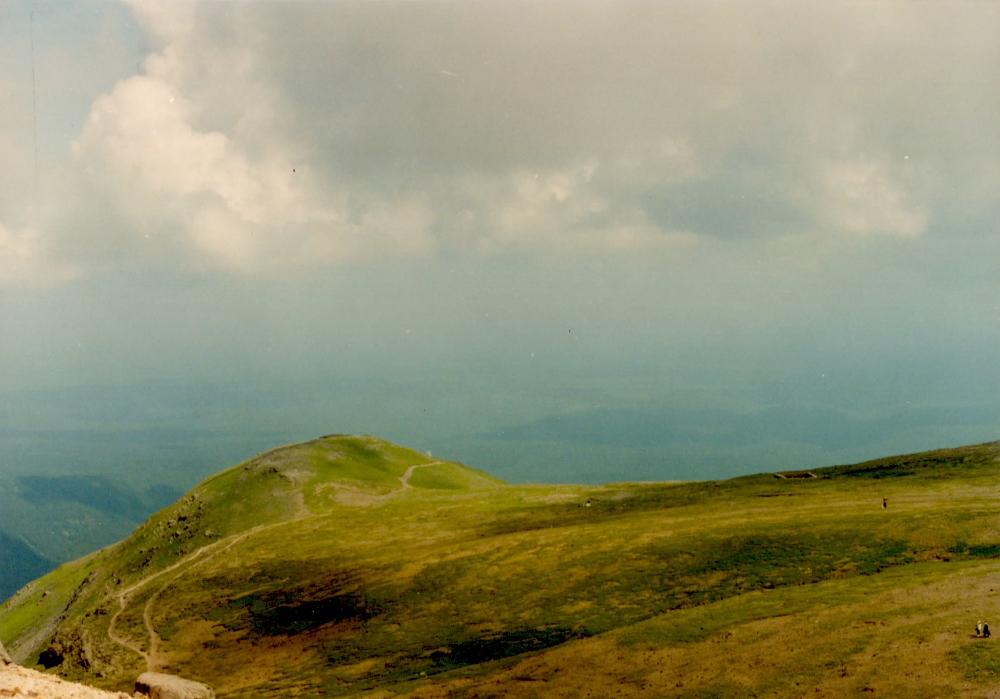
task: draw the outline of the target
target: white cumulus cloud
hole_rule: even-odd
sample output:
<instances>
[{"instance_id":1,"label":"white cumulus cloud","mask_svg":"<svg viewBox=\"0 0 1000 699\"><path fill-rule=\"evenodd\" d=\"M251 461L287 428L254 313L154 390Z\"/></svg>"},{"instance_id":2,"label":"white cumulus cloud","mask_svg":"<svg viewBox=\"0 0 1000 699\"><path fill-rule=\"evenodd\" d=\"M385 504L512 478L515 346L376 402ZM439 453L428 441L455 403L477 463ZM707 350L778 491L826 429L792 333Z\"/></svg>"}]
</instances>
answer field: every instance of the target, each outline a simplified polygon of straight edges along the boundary
<instances>
[{"instance_id":1,"label":"white cumulus cloud","mask_svg":"<svg viewBox=\"0 0 1000 699\"><path fill-rule=\"evenodd\" d=\"M732 5L619 3L261 3L161 2L129 2L149 49L135 73L95 96L67 161L33 225L52 256L75 260L80 267L164 265L176 268L242 274L352 264L395 256L557 251L633 255L690 248L696 241L750 241L800 235L907 241L934 232L942 210L989 211L996 201L998 122L977 117L996 113L995 35L981 28L1000 18L998 8L962 3L948 13L929 3L833 6L821 3ZM0 220L27 221L17 196L0 194ZM20 145L10 159L22 166L32 159Z\"/></svg>"}]
</instances>

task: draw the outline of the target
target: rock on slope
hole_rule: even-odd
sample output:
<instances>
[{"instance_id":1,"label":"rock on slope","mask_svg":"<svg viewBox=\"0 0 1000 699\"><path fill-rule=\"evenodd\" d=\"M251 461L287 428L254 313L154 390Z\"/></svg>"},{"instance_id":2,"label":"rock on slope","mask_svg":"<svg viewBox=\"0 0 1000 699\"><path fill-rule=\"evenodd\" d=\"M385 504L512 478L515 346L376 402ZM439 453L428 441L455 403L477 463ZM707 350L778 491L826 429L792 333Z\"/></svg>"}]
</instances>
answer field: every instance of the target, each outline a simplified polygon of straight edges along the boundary
<instances>
[{"instance_id":1,"label":"rock on slope","mask_svg":"<svg viewBox=\"0 0 1000 699\"><path fill-rule=\"evenodd\" d=\"M139 677L135 684L137 695L147 696L151 699L215 699L215 694L213 690L201 683L162 673L146 672Z\"/></svg>"},{"instance_id":2,"label":"rock on slope","mask_svg":"<svg viewBox=\"0 0 1000 699\"><path fill-rule=\"evenodd\" d=\"M121 692L114 693L63 680L59 678L22 667L14 663L0 642L0 697L35 699L42 697L49 699L129 699L140 696L155 699L214 699L215 693L205 685L169 675L154 673L145 673L136 682L136 695L131 695Z\"/></svg>"},{"instance_id":3,"label":"rock on slope","mask_svg":"<svg viewBox=\"0 0 1000 699\"><path fill-rule=\"evenodd\" d=\"M123 693L113 693L62 680L56 677L12 664L5 664L0 660L0 696L16 699L35 699L42 697L49 699L130 699L130 695Z\"/></svg>"}]
</instances>

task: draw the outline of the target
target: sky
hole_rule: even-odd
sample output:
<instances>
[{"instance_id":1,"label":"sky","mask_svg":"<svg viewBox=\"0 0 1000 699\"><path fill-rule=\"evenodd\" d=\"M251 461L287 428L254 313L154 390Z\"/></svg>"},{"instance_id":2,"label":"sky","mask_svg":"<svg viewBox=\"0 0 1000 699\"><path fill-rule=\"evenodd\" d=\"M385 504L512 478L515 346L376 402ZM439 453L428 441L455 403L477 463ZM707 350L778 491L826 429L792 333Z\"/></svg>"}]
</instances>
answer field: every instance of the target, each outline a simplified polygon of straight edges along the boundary
<instances>
[{"instance_id":1,"label":"sky","mask_svg":"<svg viewBox=\"0 0 1000 699\"><path fill-rule=\"evenodd\" d=\"M414 0L403 2L147 2L8 0L0 4L0 380L0 431L107 430L133 416L137 396L159 406L146 419L219 431L232 424L279 441L329 432L364 431L453 454L517 480L706 477L994 439L1000 435L1000 234L1000 4L989 2L549 2ZM18 451L0 449L0 467L15 468Z\"/></svg>"}]
</instances>

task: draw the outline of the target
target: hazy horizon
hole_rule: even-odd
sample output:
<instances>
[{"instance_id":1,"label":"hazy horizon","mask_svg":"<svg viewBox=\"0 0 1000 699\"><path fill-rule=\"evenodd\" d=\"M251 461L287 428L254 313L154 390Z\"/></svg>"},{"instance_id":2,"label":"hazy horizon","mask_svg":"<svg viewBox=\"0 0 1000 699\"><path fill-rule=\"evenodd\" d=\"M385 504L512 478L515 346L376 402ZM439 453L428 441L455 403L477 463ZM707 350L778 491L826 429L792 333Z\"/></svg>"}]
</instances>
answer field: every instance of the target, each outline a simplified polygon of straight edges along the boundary
<instances>
[{"instance_id":1,"label":"hazy horizon","mask_svg":"<svg viewBox=\"0 0 1000 699\"><path fill-rule=\"evenodd\" d=\"M263 447L331 432L366 432L441 453L516 481L711 478L795 466L814 466L998 438L1000 205L1000 6L983 3L529 3L13 2L0 6L0 143L5 157L0 186L0 478L111 474L136 488L185 485Z\"/></svg>"}]
</instances>

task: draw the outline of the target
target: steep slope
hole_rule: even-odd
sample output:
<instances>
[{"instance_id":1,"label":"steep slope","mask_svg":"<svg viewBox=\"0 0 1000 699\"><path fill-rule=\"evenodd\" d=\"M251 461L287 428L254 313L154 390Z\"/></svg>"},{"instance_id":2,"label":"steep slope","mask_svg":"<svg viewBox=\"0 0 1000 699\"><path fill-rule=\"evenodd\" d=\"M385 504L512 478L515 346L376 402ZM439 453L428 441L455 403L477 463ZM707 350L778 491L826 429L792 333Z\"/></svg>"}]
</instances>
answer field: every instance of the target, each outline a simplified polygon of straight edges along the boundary
<instances>
[{"instance_id":1,"label":"steep slope","mask_svg":"<svg viewBox=\"0 0 1000 699\"><path fill-rule=\"evenodd\" d=\"M506 486L481 473L367 437L330 437L274 450L211 478L142 526L128 540L52 572L21 591L0 609L0 638L16 656L51 666L61 674L124 689L145 668L174 672L209 683L224 697L347 695L375 691L419 694L579 694L607 683L633 694L806 693L833 695L875 687L891 692L904 665L915 669L907 695L988 692L997 685L1000 651L967 636L977 618L1000 611L993 575L1000 573L999 446L988 444L798 473L753 476L720 482L597 486ZM740 668L721 677L717 666L739 662ZM896 660L874 663L872 651Z\"/></svg>"}]
</instances>

